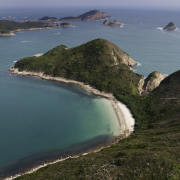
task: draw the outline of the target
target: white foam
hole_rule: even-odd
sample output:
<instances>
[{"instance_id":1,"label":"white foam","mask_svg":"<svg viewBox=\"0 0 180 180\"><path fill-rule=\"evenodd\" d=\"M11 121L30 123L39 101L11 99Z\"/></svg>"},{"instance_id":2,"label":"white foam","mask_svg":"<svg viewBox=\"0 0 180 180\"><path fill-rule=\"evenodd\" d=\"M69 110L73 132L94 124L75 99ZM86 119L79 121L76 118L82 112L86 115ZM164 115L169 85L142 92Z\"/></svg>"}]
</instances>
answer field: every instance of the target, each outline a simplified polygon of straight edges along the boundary
<instances>
[{"instance_id":1,"label":"white foam","mask_svg":"<svg viewBox=\"0 0 180 180\"><path fill-rule=\"evenodd\" d=\"M18 61L12 61L16 63Z\"/></svg>"},{"instance_id":2,"label":"white foam","mask_svg":"<svg viewBox=\"0 0 180 180\"><path fill-rule=\"evenodd\" d=\"M56 33L54 34L61 34L58 32Z\"/></svg>"},{"instance_id":3,"label":"white foam","mask_svg":"<svg viewBox=\"0 0 180 180\"><path fill-rule=\"evenodd\" d=\"M162 30L164 29L162 27L158 27L155 29Z\"/></svg>"},{"instance_id":4,"label":"white foam","mask_svg":"<svg viewBox=\"0 0 180 180\"><path fill-rule=\"evenodd\" d=\"M137 66L141 66L141 63L137 62Z\"/></svg>"},{"instance_id":5,"label":"white foam","mask_svg":"<svg viewBox=\"0 0 180 180\"><path fill-rule=\"evenodd\" d=\"M168 74L164 74L162 75L169 76Z\"/></svg>"},{"instance_id":6,"label":"white foam","mask_svg":"<svg viewBox=\"0 0 180 180\"><path fill-rule=\"evenodd\" d=\"M76 27L74 24L72 27Z\"/></svg>"},{"instance_id":7,"label":"white foam","mask_svg":"<svg viewBox=\"0 0 180 180\"><path fill-rule=\"evenodd\" d=\"M179 31L179 28L176 28L175 31Z\"/></svg>"},{"instance_id":8,"label":"white foam","mask_svg":"<svg viewBox=\"0 0 180 180\"><path fill-rule=\"evenodd\" d=\"M33 41L21 41L22 43L31 42Z\"/></svg>"}]
</instances>

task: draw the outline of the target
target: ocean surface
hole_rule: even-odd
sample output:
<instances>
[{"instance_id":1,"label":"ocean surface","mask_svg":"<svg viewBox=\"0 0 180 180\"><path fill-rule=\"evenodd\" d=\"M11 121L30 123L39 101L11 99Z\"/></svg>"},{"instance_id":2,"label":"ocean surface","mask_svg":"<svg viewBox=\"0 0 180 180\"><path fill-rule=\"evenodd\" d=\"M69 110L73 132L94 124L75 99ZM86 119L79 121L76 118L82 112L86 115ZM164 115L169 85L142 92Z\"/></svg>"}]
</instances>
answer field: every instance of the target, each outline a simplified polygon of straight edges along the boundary
<instances>
[{"instance_id":1,"label":"ocean surface","mask_svg":"<svg viewBox=\"0 0 180 180\"><path fill-rule=\"evenodd\" d=\"M75 86L42 80L34 77L25 77L18 75L11 76L8 70L8 68L14 65L19 59L39 53L44 53L57 46L63 44L71 48L82 44L97 38L102 38L111 41L131 56L134 60L138 62L138 66L133 67L134 72L146 76L154 70L168 75L180 69L180 32L178 28L180 28L180 11L160 10L144 10L109 8L98 8L99 10L107 12L111 15L110 21L118 20L124 25L120 27L111 27L101 26L102 20L97 21L75 22L69 22L75 27L71 28L66 28L32 31L26 31L11 37L0 37L0 176L7 174L20 172L21 168L35 164L39 161L54 159L85 150L92 147L108 142L109 138L117 134L119 128L116 116L108 100L88 94L82 90ZM59 18L66 16L76 16L93 9L91 8L38 8L4 9L0 8L0 19L17 21L25 18L38 19L46 15ZM163 31L162 28L172 21L178 29L172 31ZM16 17L12 19L4 18L9 15Z\"/></svg>"}]
</instances>

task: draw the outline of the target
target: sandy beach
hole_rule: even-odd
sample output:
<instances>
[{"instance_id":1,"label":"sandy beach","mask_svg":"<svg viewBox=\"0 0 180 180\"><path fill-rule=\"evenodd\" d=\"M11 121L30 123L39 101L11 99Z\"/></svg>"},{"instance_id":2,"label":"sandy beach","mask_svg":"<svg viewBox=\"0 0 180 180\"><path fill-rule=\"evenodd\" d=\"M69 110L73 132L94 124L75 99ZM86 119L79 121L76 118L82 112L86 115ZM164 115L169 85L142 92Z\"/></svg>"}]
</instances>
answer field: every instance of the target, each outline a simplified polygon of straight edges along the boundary
<instances>
[{"instance_id":1,"label":"sandy beach","mask_svg":"<svg viewBox=\"0 0 180 180\"><path fill-rule=\"evenodd\" d=\"M118 121L119 127L119 131L118 140L122 139L128 136L134 131L134 127L135 121L129 109L122 103L117 100L112 94L108 93L101 92L98 90L92 87L81 82L76 81L72 80L68 80L64 78L58 77L52 77L48 75L46 75L42 72L36 73L38 72L33 72L25 71L19 72L17 68L12 67L8 70L13 74L17 74L25 76L33 76L41 78L41 79L55 81L63 83L73 84L78 86L87 91L87 92L97 96L99 96L110 100L113 108L116 114ZM60 162L69 158L76 158L79 156L71 156L63 159L59 159L55 161L47 163L40 165L37 167L33 168L25 173L21 174L17 174L17 175L6 178L6 180L9 180L14 179L24 174L29 174L34 172L41 168L46 166L50 164L54 164L58 162ZM103 147L87 152L86 152L82 155L86 155L91 152L95 152L99 151L104 148ZM117 142L118 141L112 143L112 144ZM111 145L110 143L109 147Z\"/></svg>"}]
</instances>

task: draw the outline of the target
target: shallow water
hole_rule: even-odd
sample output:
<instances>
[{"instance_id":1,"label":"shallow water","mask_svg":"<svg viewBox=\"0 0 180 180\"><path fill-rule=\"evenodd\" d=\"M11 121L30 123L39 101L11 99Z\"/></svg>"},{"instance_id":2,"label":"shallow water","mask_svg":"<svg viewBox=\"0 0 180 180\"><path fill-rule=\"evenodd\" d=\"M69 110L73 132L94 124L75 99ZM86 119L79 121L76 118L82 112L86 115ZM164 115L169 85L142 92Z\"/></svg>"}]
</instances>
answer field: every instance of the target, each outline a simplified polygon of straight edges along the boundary
<instances>
[{"instance_id":1,"label":"shallow water","mask_svg":"<svg viewBox=\"0 0 180 180\"><path fill-rule=\"evenodd\" d=\"M169 74L179 69L180 61L179 62L180 53L179 49L180 41L180 32L178 29L174 31L163 31L162 27L173 21L177 27L180 27L179 17L180 12L175 11L135 10L109 9L101 8L102 11L106 11L112 16L111 21L118 20L124 24L122 27L113 28L100 25L104 20L89 22L69 22L76 27L65 29L57 29L33 31L27 31L12 37L0 37L0 135L1 139L0 148L0 167L5 167L23 158L30 157L36 154L46 152L50 155L58 149L69 147L71 145L87 141L90 148L94 141L88 141L100 137L105 137L99 139L99 143L106 141L110 136L118 131L116 116L109 101L104 99L89 95L82 90L76 87L58 83L41 80L37 78L24 77L17 75L11 76L7 69L20 59L29 56L39 53L44 53L57 46L63 44L71 48L91 40L98 38L106 39L114 43L129 54L140 65L133 68L135 72L146 76L150 73L155 70L165 74ZM0 14L0 19L5 19L4 16L12 15L16 17L14 20L22 19L26 17L37 19L46 15L58 17L58 18L69 15L78 15L91 9L86 8L76 9L71 8L67 9L35 9L33 12L32 9L1 9ZM5 172L4 168L1 173Z\"/></svg>"}]
</instances>

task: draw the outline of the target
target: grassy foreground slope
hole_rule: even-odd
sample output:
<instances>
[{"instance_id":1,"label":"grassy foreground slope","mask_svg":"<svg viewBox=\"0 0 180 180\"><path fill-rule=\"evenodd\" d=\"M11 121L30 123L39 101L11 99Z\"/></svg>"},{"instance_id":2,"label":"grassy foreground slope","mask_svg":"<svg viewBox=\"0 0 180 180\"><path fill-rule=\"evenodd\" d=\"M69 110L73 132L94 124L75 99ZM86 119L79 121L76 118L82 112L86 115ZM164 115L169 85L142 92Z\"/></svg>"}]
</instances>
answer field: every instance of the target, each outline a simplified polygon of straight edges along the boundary
<instances>
[{"instance_id":1,"label":"grassy foreground slope","mask_svg":"<svg viewBox=\"0 0 180 180\"><path fill-rule=\"evenodd\" d=\"M136 120L136 125L135 132L129 137L120 141L116 144L110 147L104 149L96 153L91 153L85 156L81 156L78 158L72 158L56 164L45 167L32 174L22 176L16 179L23 180L28 180L35 179L39 180L50 179L67 179L71 180L76 179L92 179L96 180L109 179L117 179L128 180L132 179L137 180L161 180L159 179L168 180L180 179L180 110L180 71L177 71L162 81L159 87L154 90L149 94L145 96L140 96L137 94L130 93L128 94L119 92L118 90L114 92L115 96L129 107Z\"/></svg>"},{"instance_id":2,"label":"grassy foreground slope","mask_svg":"<svg viewBox=\"0 0 180 180\"><path fill-rule=\"evenodd\" d=\"M48 75L55 76L63 77L69 79L80 81L93 86L99 90L108 92L126 94L138 94L137 84L142 76L134 73L130 69L127 65L123 63L123 56L129 57L127 54L112 43L106 40L100 39L96 39L80 46L74 48L68 49L63 45L57 47L51 50L42 56L37 58L38 57L31 57L25 58L19 61L15 64L15 68L18 68L20 72L23 70L39 72L43 72Z\"/></svg>"}]
</instances>

